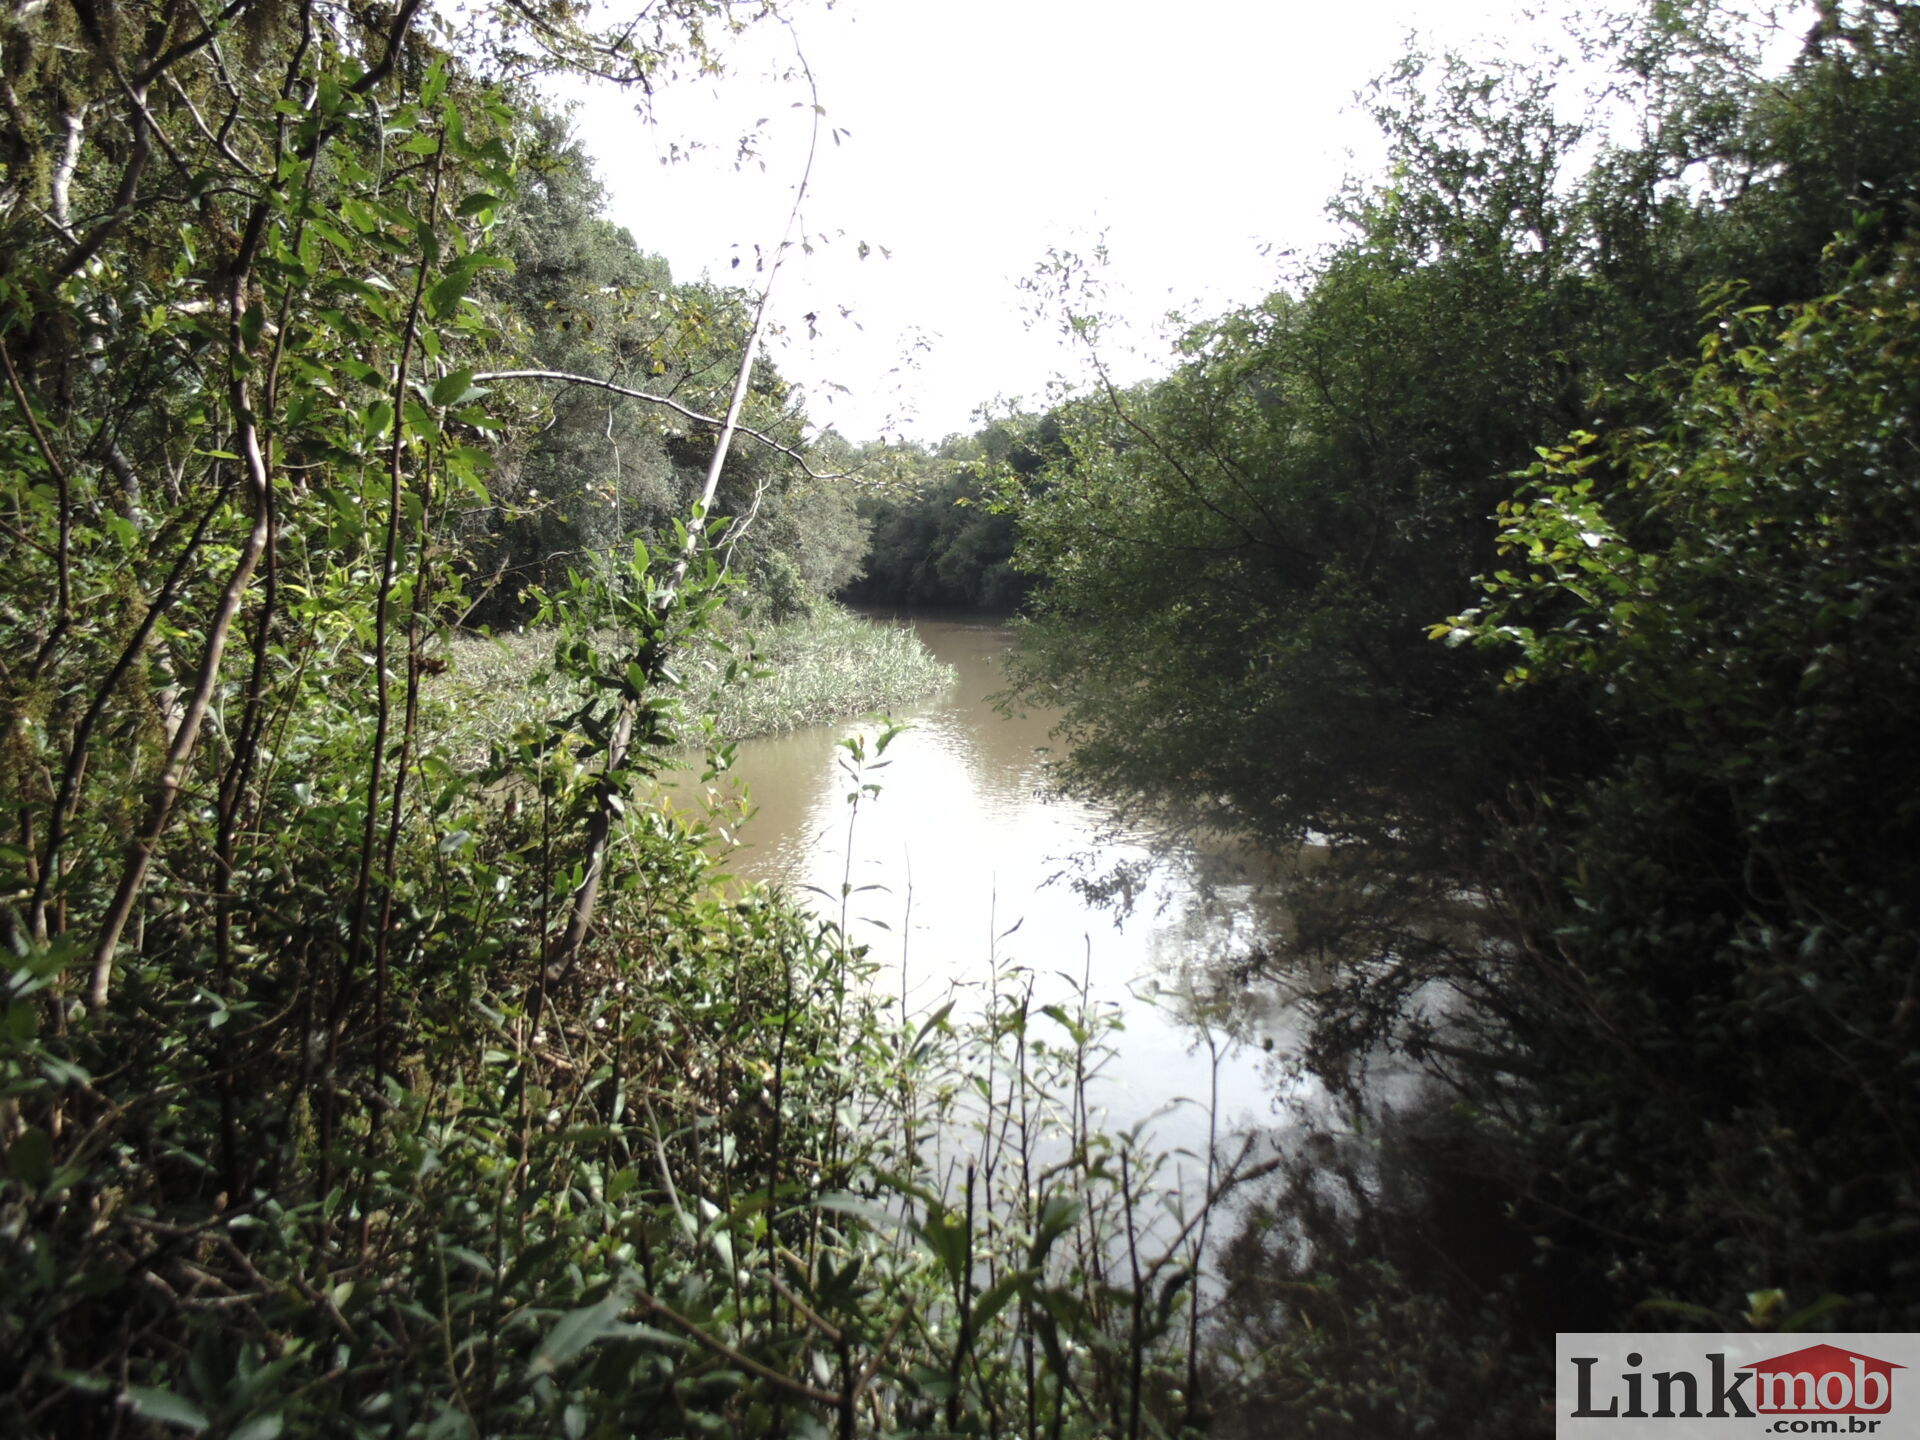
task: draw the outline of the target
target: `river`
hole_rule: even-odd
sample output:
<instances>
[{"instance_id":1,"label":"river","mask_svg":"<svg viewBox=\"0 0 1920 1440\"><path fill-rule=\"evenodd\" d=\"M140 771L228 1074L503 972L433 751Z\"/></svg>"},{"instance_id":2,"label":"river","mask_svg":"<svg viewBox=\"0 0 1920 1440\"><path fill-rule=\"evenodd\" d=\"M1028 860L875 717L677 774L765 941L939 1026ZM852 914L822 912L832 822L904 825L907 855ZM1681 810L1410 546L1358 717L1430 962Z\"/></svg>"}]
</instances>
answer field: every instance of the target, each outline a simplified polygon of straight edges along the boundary
<instances>
[{"instance_id":1,"label":"river","mask_svg":"<svg viewBox=\"0 0 1920 1440\"><path fill-rule=\"evenodd\" d=\"M1144 1123L1161 1147L1196 1148L1206 1140L1209 1098L1216 1095L1219 1130L1273 1125L1277 1064L1298 1043L1297 1028L1281 997L1236 997L1232 1019L1208 1034L1191 1020L1192 994L1205 991L1212 971L1258 940L1263 897L1250 883L1203 886L1191 861L1166 857L1125 920L1087 901L1069 880L1076 860L1099 867L1150 858L1142 839L1105 837L1101 810L1048 795L1044 761L1055 717L1042 711L1008 716L994 707L1013 636L1005 626L969 619L913 619L927 648L956 672L948 688L892 717L907 728L857 775L844 741L860 735L871 749L881 727L872 721L833 724L739 744L733 775L755 807L727 864L741 878L785 887L826 919L846 918L849 932L881 967L874 981L904 995L910 1014L983 997L994 974L1032 975L1039 1002L1069 1003L1076 981L1125 1026L1091 1096L1114 1129Z\"/></svg>"}]
</instances>

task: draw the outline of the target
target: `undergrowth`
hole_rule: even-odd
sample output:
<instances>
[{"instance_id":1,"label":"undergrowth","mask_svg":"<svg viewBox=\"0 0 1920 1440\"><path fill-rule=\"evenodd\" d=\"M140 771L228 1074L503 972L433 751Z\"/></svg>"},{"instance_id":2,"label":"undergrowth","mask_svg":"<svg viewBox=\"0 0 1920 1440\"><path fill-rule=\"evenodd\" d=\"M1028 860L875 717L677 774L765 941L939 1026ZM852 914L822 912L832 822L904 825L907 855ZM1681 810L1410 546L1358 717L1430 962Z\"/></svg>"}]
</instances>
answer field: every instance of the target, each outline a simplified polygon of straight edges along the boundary
<instances>
[{"instance_id":1,"label":"undergrowth","mask_svg":"<svg viewBox=\"0 0 1920 1440\"><path fill-rule=\"evenodd\" d=\"M18 945L0 1043L10 1140L0 1195L0 1431L24 1435L401 1436L1164 1435L1205 1425L1193 1297L1209 1204L1242 1176L1209 1156L1199 1197L1135 1136L1104 1135L1091 1121L1087 1089L1106 1058L1111 1020L1087 1003L1038 1004L1029 975L1006 969L972 1019L948 1006L907 1018L868 981L869 960L840 931L763 892L732 899L715 886L700 821L626 810L589 941L569 954L553 938L581 881L580 816L603 802L604 695L646 655L697 654L715 601L691 581L666 609L650 582L619 630L581 593L552 602L568 705L496 742L488 764L470 773L430 747L415 759L416 800L396 835L392 902L375 973L351 971L335 895L351 893L360 737L349 687L320 684L309 698L301 763L272 771L269 798L292 823L255 835L224 963L209 968L192 853L175 855L108 1007L90 1012L71 998L72 944ZM635 690L640 743L669 752L679 700ZM850 797L873 795L862 747L847 762Z\"/></svg>"},{"instance_id":2,"label":"undergrowth","mask_svg":"<svg viewBox=\"0 0 1920 1440\"><path fill-rule=\"evenodd\" d=\"M412 29L416 6L373 24L327 5L250 27L244 47L143 24L25 15L21 109L63 136L54 207L0 206L0 510L7 544L0 644L0 1435L30 1437L468 1437L1169 1434L1199 1424L1190 1287L1203 1220L1182 1210L1169 1231L1157 1161L1086 1124L1085 1085L1105 1042L1097 1015L1036 1005L1011 977L981 1019L890 1012L841 933L764 894L721 894L701 826L636 801L703 736L704 677L760 668L729 622L716 497L731 426L720 423L705 491L659 555L643 546L538 600L546 633L493 673L447 631L472 606L463 514L489 506L497 438L538 418L483 380L516 343L479 277L508 265L495 226L516 192L517 106ZM871 708L941 679L904 638L829 618L811 647L767 637L784 700L719 726L770 726L811 707ZM702 6L664 6L650 22L701 53ZM875 681L846 667L856 636L875 638ZM544 48L578 17L530 16Z\"/></svg>"}]
</instances>

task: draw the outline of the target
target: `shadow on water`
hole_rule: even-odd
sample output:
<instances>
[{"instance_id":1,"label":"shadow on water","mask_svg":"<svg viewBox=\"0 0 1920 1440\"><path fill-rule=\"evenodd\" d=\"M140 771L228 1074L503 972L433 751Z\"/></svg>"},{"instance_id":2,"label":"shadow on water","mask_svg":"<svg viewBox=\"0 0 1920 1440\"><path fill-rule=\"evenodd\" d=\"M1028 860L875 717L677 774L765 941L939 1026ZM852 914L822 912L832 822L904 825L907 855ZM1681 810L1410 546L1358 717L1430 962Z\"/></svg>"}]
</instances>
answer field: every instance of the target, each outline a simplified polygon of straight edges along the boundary
<instances>
[{"instance_id":1,"label":"shadow on water","mask_svg":"<svg viewBox=\"0 0 1920 1440\"><path fill-rule=\"evenodd\" d=\"M1514 1268L1523 1239L1502 1217L1500 1186L1486 1180L1468 1128L1455 1125L1417 1065L1382 1054L1368 1070L1364 1095L1335 1099L1306 1071L1307 995L1326 977L1290 973L1272 960L1292 936L1279 895L1316 874L1317 851L1281 868L1246 855L1157 853L1146 836L1119 833L1100 808L1050 794L1046 762L1056 716L996 709L1013 633L1000 623L918 616L909 623L956 678L944 691L893 717L907 728L877 757L875 721L829 725L740 744L732 777L754 806L726 863L740 879L783 887L869 947L877 985L920 1017L951 1001L977 1014L1032 983L1032 1007L1088 1005L1119 1024L1090 1095L1110 1133L1140 1129L1151 1148L1186 1156L1178 1186L1188 1199L1210 1139L1229 1152L1239 1131L1279 1167L1258 1186L1239 1192L1213 1232L1209 1307L1218 1357L1275 1346L1291 1327L1346 1324L1349 1305L1387 1302L1322 1286L1329 1269L1374 1274L1383 1255L1397 1283L1471 1292ZM1221 1433L1258 1435L1275 1396L1220 1361ZM1124 918L1086 897L1072 879L1135 863L1148 878ZM1383 1310L1414 1329L1438 1313L1405 1292L1405 1313ZM1360 1366L1392 1359L1363 1346L1347 1359ZM868 762L859 765L843 742L864 736Z\"/></svg>"}]
</instances>

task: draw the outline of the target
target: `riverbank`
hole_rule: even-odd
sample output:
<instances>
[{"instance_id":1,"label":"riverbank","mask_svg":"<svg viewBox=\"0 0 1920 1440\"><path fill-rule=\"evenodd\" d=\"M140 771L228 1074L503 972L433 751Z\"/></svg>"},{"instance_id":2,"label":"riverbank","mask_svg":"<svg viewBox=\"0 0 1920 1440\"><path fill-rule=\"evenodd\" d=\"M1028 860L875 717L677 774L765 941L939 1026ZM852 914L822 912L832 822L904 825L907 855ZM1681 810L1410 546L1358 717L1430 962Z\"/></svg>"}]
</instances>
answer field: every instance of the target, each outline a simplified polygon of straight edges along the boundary
<instances>
[{"instance_id":1,"label":"riverbank","mask_svg":"<svg viewBox=\"0 0 1920 1440\"><path fill-rule=\"evenodd\" d=\"M772 735L837 719L892 710L933 694L952 681L953 671L922 646L911 628L864 619L835 604L822 604L809 614L763 627L743 628L735 638L739 656L744 659L750 634L757 672L726 682L726 662L689 665L683 703L688 716L713 715L717 733L727 741ZM565 683L541 675L551 666L553 632L530 630L491 636L464 636L452 642L448 674L434 685L451 733L442 738L459 757L480 761L491 743L524 722L540 722L573 709L578 703Z\"/></svg>"}]
</instances>

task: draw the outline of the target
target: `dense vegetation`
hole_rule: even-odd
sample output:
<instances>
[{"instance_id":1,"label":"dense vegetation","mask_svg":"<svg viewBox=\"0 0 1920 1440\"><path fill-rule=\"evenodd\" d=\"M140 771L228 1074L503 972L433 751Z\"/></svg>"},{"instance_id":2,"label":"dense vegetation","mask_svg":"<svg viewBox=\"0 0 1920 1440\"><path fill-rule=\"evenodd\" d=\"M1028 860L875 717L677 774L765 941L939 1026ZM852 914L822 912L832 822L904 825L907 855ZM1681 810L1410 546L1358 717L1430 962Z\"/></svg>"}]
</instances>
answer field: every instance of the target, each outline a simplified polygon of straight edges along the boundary
<instances>
[{"instance_id":1,"label":"dense vegetation","mask_svg":"<svg viewBox=\"0 0 1920 1440\"><path fill-rule=\"evenodd\" d=\"M1551 1332L1664 1325L1920 1329L1917 1004L1920 781L1905 719L1920 708L1920 11L1879 0L1824 4L1790 71L1764 75L1738 22L1705 4L1653 4L1587 38L1615 69L1604 112L1576 122L1553 66L1412 56L1374 94L1393 151L1388 177L1341 197L1349 237L1270 299L1191 330L1168 377L923 451L802 453L789 387L754 351L755 296L682 282L598 216L592 176L523 84L559 65L652 87L717 64L716 45L767 7L673 0L606 34L567 4L471 11L457 33L422 7L237 0L212 19L180 0L19 7L0 22L0 561L0 1005L0 1430L27 1435L1128 1434L1539 1434ZM1065 708L1066 783L1173 831L1228 833L1292 858L1292 930L1238 968L1315 981L1309 1065L1351 1100L1356 1124L1294 1154L1234 1238L1225 1304L1204 1327L1193 1284L1209 1222L1132 1141L1088 1129L1084 1088L1107 1050L1092 1007L1036 1007L1024 976L997 974L982 1015L893 1013L835 927L713 885L706 828L634 799L752 657L742 638L849 588L871 600L1029 608L1020 694ZM486 673L457 674L461 624L527 621L551 641L552 689L489 706ZM843 747L850 815L871 801L885 733ZM1383 1060L1425 1067L1422 1100L1387 1111L1367 1084ZM828 476L857 457L903 478L863 499ZM1208 1200L1243 1174L1207 1156Z\"/></svg>"},{"instance_id":2,"label":"dense vegetation","mask_svg":"<svg viewBox=\"0 0 1920 1440\"><path fill-rule=\"evenodd\" d=\"M887 484L862 502L861 510L870 520L871 534L862 574L843 590L848 599L866 604L1007 614L1021 606L1033 580L1014 563L1016 541L1014 517L994 502L997 478L1005 472L1028 478L1038 473L1053 435L1045 417L1037 421L998 422L969 437L952 437L930 451L916 445L896 446L884 456Z\"/></svg>"},{"instance_id":3,"label":"dense vegetation","mask_svg":"<svg viewBox=\"0 0 1920 1440\"><path fill-rule=\"evenodd\" d=\"M1553 66L1411 56L1374 93L1391 145L1391 175L1340 200L1349 235L1283 294L1190 331L1168 379L1057 410L1063 455L1009 492L1021 527L1020 564L1039 574L1021 692L1067 707L1065 781L1176 829L1231 832L1310 859L1292 885L1296 931L1245 968L1319 976L1311 1064L1366 1103L1366 1070L1388 1055L1426 1067L1429 1097L1298 1170L1241 1239L1231 1332L1251 1357L1243 1433L1270 1434L1282 1414L1314 1434L1536 1433L1552 1330L1803 1324L1911 1330L1919 1323L1915 975L1920 972L1920 776L1906 732L1920 694L1919 313L1914 304L1920 199L1920 10L1865 0L1824 6L1787 73L1763 75L1742 22L1709 6L1653 5L1591 39L1613 69L1606 113L1578 124Z\"/></svg>"},{"instance_id":4,"label":"dense vegetation","mask_svg":"<svg viewBox=\"0 0 1920 1440\"><path fill-rule=\"evenodd\" d=\"M592 212L590 187L520 82L555 64L654 86L717 63L712 46L766 7L674 0L596 34L585 7L517 4L465 11L460 34L421 7L237 0L213 17L180 0L15 7L0 23L0 410L0 945L0 1432L20 1436L536 1435L1144 1434L1198 1418L1191 1282L1203 1215L1164 1220L1164 1178L1134 1144L1088 1131L1083 1086L1104 1057L1104 1019L1088 1007L1039 1009L1011 975L976 1019L889 1013L839 934L762 895L727 899L713 882L705 828L636 802L636 787L698 727L683 679L744 664L739 615L780 616L847 579L861 547L851 504L796 456L780 377L752 360L753 301L671 279ZM546 628L559 701L508 724L483 760L446 749L451 702L454 627L482 613ZM567 369L672 403L608 408L608 392L486 376ZM856 816L885 735L847 742L847 792ZM733 413L755 432L732 453Z\"/></svg>"},{"instance_id":5,"label":"dense vegetation","mask_svg":"<svg viewBox=\"0 0 1920 1440\"><path fill-rule=\"evenodd\" d=\"M702 489L716 438L694 415L722 415L755 320L755 297L743 291L673 281L666 265L599 214L603 194L587 158L560 121L534 108L521 124L513 205L502 208L493 243L509 264L480 277L479 288L498 330L502 369L580 375L658 397L651 405L596 386L511 381L521 423L493 432L486 502L468 497L456 517L461 563L476 583L471 623L526 620L536 610L533 590L624 553L634 537L662 549ZM797 614L854 578L868 539L850 486L825 479L763 443L729 456L713 504L718 513L749 518L728 539L729 568L748 587L733 606L780 620ZM798 446L804 419L772 364L756 358L747 395L746 423L780 446ZM815 454L815 465L831 476L849 456Z\"/></svg>"},{"instance_id":6,"label":"dense vegetation","mask_svg":"<svg viewBox=\"0 0 1920 1440\"><path fill-rule=\"evenodd\" d=\"M679 700L683 714L711 724L712 738L725 742L777 734L835 719L868 717L893 712L951 683L952 671L930 655L910 627L881 625L824 602L805 614L775 623L720 617L734 641L685 666ZM576 683L553 667L553 634L537 628L486 636L461 636L449 648L449 672L427 690L438 703L427 719L455 764L484 764L493 743L573 707ZM689 743L702 732L689 726Z\"/></svg>"}]
</instances>

